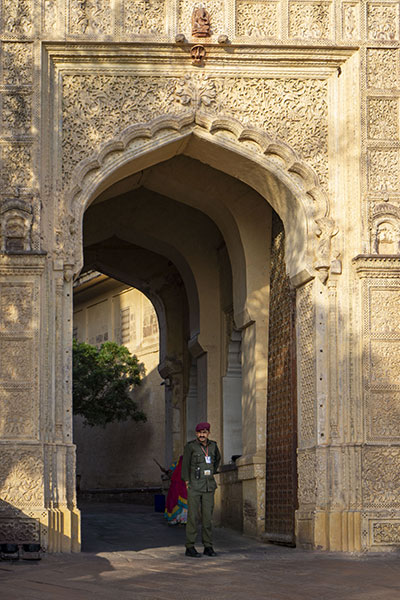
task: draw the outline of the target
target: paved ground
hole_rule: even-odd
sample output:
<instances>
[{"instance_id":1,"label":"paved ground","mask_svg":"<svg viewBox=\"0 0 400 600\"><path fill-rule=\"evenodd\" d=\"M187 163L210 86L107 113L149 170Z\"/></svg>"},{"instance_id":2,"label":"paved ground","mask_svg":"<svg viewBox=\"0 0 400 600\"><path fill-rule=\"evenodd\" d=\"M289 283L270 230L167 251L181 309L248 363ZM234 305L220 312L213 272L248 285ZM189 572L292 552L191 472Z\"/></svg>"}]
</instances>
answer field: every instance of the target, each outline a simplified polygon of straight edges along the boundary
<instances>
[{"instance_id":1,"label":"paved ground","mask_svg":"<svg viewBox=\"0 0 400 600\"><path fill-rule=\"evenodd\" d=\"M261 544L226 529L215 529L215 547L219 554L216 558L189 559L184 556L184 528L167 527L160 514L153 512L151 508L128 505L94 505L83 509L83 552L78 555L48 555L36 564L20 560L14 563L0 562L0 600L146 600L178 599L183 600L361 600L400 600L400 555L357 557L313 553L272 545Z\"/></svg>"}]
</instances>

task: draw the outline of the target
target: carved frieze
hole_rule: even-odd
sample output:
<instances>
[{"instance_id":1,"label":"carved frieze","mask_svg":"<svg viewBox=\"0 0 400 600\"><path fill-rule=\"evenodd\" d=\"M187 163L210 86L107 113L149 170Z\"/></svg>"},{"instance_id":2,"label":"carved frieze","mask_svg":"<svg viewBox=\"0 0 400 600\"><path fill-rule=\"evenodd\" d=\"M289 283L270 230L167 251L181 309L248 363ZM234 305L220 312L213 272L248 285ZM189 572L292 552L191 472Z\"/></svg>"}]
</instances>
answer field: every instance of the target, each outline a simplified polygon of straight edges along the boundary
<instances>
[{"instance_id":1,"label":"carved frieze","mask_svg":"<svg viewBox=\"0 0 400 600\"><path fill-rule=\"evenodd\" d=\"M374 98L370 97L367 101L367 129L368 137L372 140L399 140L399 100L396 98Z\"/></svg>"},{"instance_id":2,"label":"carved frieze","mask_svg":"<svg viewBox=\"0 0 400 600\"><path fill-rule=\"evenodd\" d=\"M389 89L396 88L399 84L399 49L374 49L372 48L367 50L367 85L372 88L383 89Z\"/></svg>"},{"instance_id":3,"label":"carved frieze","mask_svg":"<svg viewBox=\"0 0 400 600\"><path fill-rule=\"evenodd\" d=\"M69 0L69 33L77 35L96 36L111 35L113 32L113 23L112 16L115 9L113 0Z\"/></svg>"},{"instance_id":4,"label":"carved frieze","mask_svg":"<svg viewBox=\"0 0 400 600\"><path fill-rule=\"evenodd\" d=\"M166 27L166 11L165 0L124 0L123 7L123 28L126 35L160 35L165 33Z\"/></svg>"},{"instance_id":5,"label":"carved frieze","mask_svg":"<svg viewBox=\"0 0 400 600\"><path fill-rule=\"evenodd\" d=\"M396 192L400 191L399 169L400 167L400 154L398 149L381 149L369 148L367 155L368 179L369 190L376 192L386 190L389 192Z\"/></svg>"},{"instance_id":6,"label":"carved frieze","mask_svg":"<svg viewBox=\"0 0 400 600\"><path fill-rule=\"evenodd\" d=\"M274 37L279 37L278 26L278 11L280 4L275 1L270 1L256 0L254 1L240 0L237 2L236 15L236 34L239 36L259 38Z\"/></svg>"},{"instance_id":7,"label":"carved frieze","mask_svg":"<svg viewBox=\"0 0 400 600\"><path fill-rule=\"evenodd\" d=\"M209 34L211 36L217 36L226 33L224 24L225 20L225 4L224 0L208 0L205 2L192 2L189 0L180 0L178 6L178 31L184 34L189 39L192 35L192 20L193 10L204 9L207 13L210 25Z\"/></svg>"},{"instance_id":8,"label":"carved frieze","mask_svg":"<svg viewBox=\"0 0 400 600\"><path fill-rule=\"evenodd\" d=\"M398 39L399 11L399 7L397 2L369 2L367 6L367 31L368 39L376 41L393 41Z\"/></svg>"},{"instance_id":9,"label":"carved frieze","mask_svg":"<svg viewBox=\"0 0 400 600\"><path fill-rule=\"evenodd\" d=\"M363 452L362 467L362 486L364 506L374 508L391 508L400 506L400 448L396 447L365 447Z\"/></svg>"},{"instance_id":10,"label":"carved frieze","mask_svg":"<svg viewBox=\"0 0 400 600\"><path fill-rule=\"evenodd\" d=\"M372 544L400 544L400 522L398 521L391 522L379 521L373 523L372 530Z\"/></svg>"},{"instance_id":11,"label":"carved frieze","mask_svg":"<svg viewBox=\"0 0 400 600\"><path fill-rule=\"evenodd\" d=\"M41 450L35 447L25 447L21 448L14 448L0 447L0 496L2 501L17 508L23 508L43 505L43 462Z\"/></svg>"},{"instance_id":12,"label":"carved frieze","mask_svg":"<svg viewBox=\"0 0 400 600\"><path fill-rule=\"evenodd\" d=\"M3 28L5 33L21 37L33 35L33 0L16 0L18 1L3 2L2 7L2 14Z\"/></svg>"},{"instance_id":13,"label":"carved frieze","mask_svg":"<svg viewBox=\"0 0 400 600\"><path fill-rule=\"evenodd\" d=\"M3 42L1 45L1 55L3 71L3 83L7 85L22 85L32 83L33 63L33 47L32 43L9 42Z\"/></svg>"},{"instance_id":14,"label":"carved frieze","mask_svg":"<svg viewBox=\"0 0 400 600\"><path fill-rule=\"evenodd\" d=\"M159 115L179 112L183 109L194 108L192 101L186 100L189 96L176 94L176 90L189 85L187 79L148 76L82 75L65 75L63 82L63 147L64 155L63 160L64 178L69 177L74 166L102 143L110 139L124 128L138 122L145 122ZM246 124L266 130L270 135L288 143L316 170L322 183L326 183L328 175L327 154L328 135L327 130L327 83L323 80L276 79L239 77L204 78L204 87L210 90L211 86L215 86L216 94L200 94L201 102L209 113L231 116Z\"/></svg>"},{"instance_id":15,"label":"carved frieze","mask_svg":"<svg viewBox=\"0 0 400 600\"><path fill-rule=\"evenodd\" d=\"M328 39L332 37L331 13L332 11L331 2L317 2L297 1L291 0L289 3L289 36L292 38L317 40L318 39Z\"/></svg>"},{"instance_id":16,"label":"carved frieze","mask_svg":"<svg viewBox=\"0 0 400 600\"><path fill-rule=\"evenodd\" d=\"M3 130L7 135L11 134L18 135L29 133L31 127L32 109L32 99L31 94L19 92L17 93L7 94L3 94L3 108L1 116L1 126Z\"/></svg>"},{"instance_id":17,"label":"carved frieze","mask_svg":"<svg viewBox=\"0 0 400 600\"><path fill-rule=\"evenodd\" d=\"M312 291L314 290L311 283L302 287L297 290L297 339L302 341L298 346L298 371L299 393L299 447L303 447L306 445L313 445L315 442L315 419L316 387L315 354L314 334L315 330L315 311Z\"/></svg>"}]
</instances>

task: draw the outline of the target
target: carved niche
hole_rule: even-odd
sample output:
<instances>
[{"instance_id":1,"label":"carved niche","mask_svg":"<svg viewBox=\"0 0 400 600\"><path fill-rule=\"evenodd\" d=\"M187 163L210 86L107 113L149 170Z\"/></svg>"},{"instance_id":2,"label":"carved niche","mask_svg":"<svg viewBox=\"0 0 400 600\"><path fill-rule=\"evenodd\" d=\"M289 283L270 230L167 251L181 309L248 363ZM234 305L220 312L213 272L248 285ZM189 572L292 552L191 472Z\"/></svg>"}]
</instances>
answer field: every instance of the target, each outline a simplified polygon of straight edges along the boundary
<instances>
[{"instance_id":1,"label":"carved niche","mask_svg":"<svg viewBox=\"0 0 400 600\"><path fill-rule=\"evenodd\" d=\"M371 241L372 253L382 255L400 255L400 209L393 204L387 202L388 195L384 195L384 202L374 205L372 210Z\"/></svg>"},{"instance_id":2,"label":"carved niche","mask_svg":"<svg viewBox=\"0 0 400 600\"><path fill-rule=\"evenodd\" d=\"M28 204L25 200L16 198L5 200L0 209L1 252L12 252L31 251L31 233L33 217L32 206Z\"/></svg>"}]
</instances>

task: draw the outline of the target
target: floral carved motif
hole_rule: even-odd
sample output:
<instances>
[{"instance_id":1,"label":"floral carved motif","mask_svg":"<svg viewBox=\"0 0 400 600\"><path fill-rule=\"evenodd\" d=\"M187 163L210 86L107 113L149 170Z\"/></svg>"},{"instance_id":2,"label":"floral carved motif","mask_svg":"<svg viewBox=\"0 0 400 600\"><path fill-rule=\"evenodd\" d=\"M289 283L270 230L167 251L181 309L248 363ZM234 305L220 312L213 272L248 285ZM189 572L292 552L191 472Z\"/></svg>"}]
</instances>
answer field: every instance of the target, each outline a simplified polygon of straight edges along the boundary
<instances>
[{"instance_id":1,"label":"floral carved motif","mask_svg":"<svg viewBox=\"0 0 400 600\"><path fill-rule=\"evenodd\" d=\"M143 35L153 35L165 33L165 0L124 0L124 30L126 34Z\"/></svg>"},{"instance_id":2,"label":"floral carved motif","mask_svg":"<svg viewBox=\"0 0 400 600\"><path fill-rule=\"evenodd\" d=\"M374 507L379 508L396 507L400 506L400 480L399 476L400 468L400 449L388 447L366 447L363 454L362 473L363 498L365 507Z\"/></svg>"},{"instance_id":3,"label":"floral carved motif","mask_svg":"<svg viewBox=\"0 0 400 600\"><path fill-rule=\"evenodd\" d=\"M299 452L297 459L298 473L298 480L299 484L298 491L298 499L300 505L310 504L314 504L316 500L316 492L317 488L316 477L316 460L315 451L307 451L305 452Z\"/></svg>"},{"instance_id":4,"label":"floral carved motif","mask_svg":"<svg viewBox=\"0 0 400 600\"><path fill-rule=\"evenodd\" d=\"M368 164L368 180L370 191L380 191L384 190L389 191L399 191L400 189L399 173L400 161L400 155L398 150L394 149L370 149L367 156Z\"/></svg>"},{"instance_id":5,"label":"floral carved motif","mask_svg":"<svg viewBox=\"0 0 400 600\"><path fill-rule=\"evenodd\" d=\"M370 289L369 295L370 315L369 319L370 325L370 333L375 336L383 337L386 336L400 338L400 289L393 287L393 289L378 289L374 288Z\"/></svg>"},{"instance_id":6,"label":"floral carved motif","mask_svg":"<svg viewBox=\"0 0 400 600\"><path fill-rule=\"evenodd\" d=\"M2 502L8 503L17 508L24 508L30 506L39 506L43 504L43 461L40 452L32 448L27 449L1 449L0 454L0 495Z\"/></svg>"},{"instance_id":7,"label":"floral carved motif","mask_svg":"<svg viewBox=\"0 0 400 600\"><path fill-rule=\"evenodd\" d=\"M236 32L238 36L253 37L261 38L266 37L278 37L278 8L279 4L275 2L258 1L247 2L249 1L239 1L237 4L237 11Z\"/></svg>"},{"instance_id":8,"label":"floral carved motif","mask_svg":"<svg viewBox=\"0 0 400 600\"><path fill-rule=\"evenodd\" d=\"M8 284L2 283L0 286L0 333L24 332L33 327L33 302L34 298L32 285L23 283L13 284Z\"/></svg>"},{"instance_id":9,"label":"floral carved motif","mask_svg":"<svg viewBox=\"0 0 400 600\"><path fill-rule=\"evenodd\" d=\"M397 98L390 99L388 98L369 98L367 102L368 109L367 130L369 139L395 140L399 139L399 102Z\"/></svg>"},{"instance_id":10,"label":"floral carved motif","mask_svg":"<svg viewBox=\"0 0 400 600\"><path fill-rule=\"evenodd\" d=\"M24 387L19 389L10 389L2 386L0 390L0 434L3 438L20 439L30 439L34 438L36 434L35 425L38 419L37 408L34 402L32 390L28 387Z\"/></svg>"},{"instance_id":11,"label":"floral carved motif","mask_svg":"<svg viewBox=\"0 0 400 600\"><path fill-rule=\"evenodd\" d=\"M298 337L302 345L298 347L299 373L299 398L300 404L299 409L299 446L301 447L306 443L313 443L315 436L315 408L316 396L314 335L315 325L315 311L313 303L312 290L312 284L308 284L297 291L297 318Z\"/></svg>"},{"instance_id":12,"label":"floral carved motif","mask_svg":"<svg viewBox=\"0 0 400 600\"><path fill-rule=\"evenodd\" d=\"M288 143L318 172L321 182L325 183L328 177L327 158L327 82L318 80L276 79L236 77L211 78L201 77L172 78L147 76L65 75L64 80L63 97L64 125L63 129L64 167L65 178L71 173L73 167L106 140L110 139L124 128L136 123L145 122L159 115L177 113L183 110L205 108L212 114L220 114L240 119L243 123L266 130L270 135Z\"/></svg>"},{"instance_id":13,"label":"floral carved motif","mask_svg":"<svg viewBox=\"0 0 400 600\"><path fill-rule=\"evenodd\" d=\"M298 2L294 1L289 3L289 34L291 38L310 39L326 39L331 37L331 4L326 2L319 3L303 2Z\"/></svg>"},{"instance_id":14,"label":"floral carved motif","mask_svg":"<svg viewBox=\"0 0 400 600\"><path fill-rule=\"evenodd\" d=\"M367 49L367 82L369 87L381 89L390 89L395 87L399 84L398 73L399 50L395 49Z\"/></svg>"},{"instance_id":15,"label":"floral carved motif","mask_svg":"<svg viewBox=\"0 0 400 600\"><path fill-rule=\"evenodd\" d=\"M373 543L378 544L400 544L400 522L375 522L373 525Z\"/></svg>"},{"instance_id":16,"label":"floral carved motif","mask_svg":"<svg viewBox=\"0 0 400 600\"><path fill-rule=\"evenodd\" d=\"M377 41L392 41L398 38L399 7L397 3L390 4L388 3L368 3L367 14L368 38Z\"/></svg>"},{"instance_id":17,"label":"floral carved motif","mask_svg":"<svg viewBox=\"0 0 400 600\"><path fill-rule=\"evenodd\" d=\"M112 34L112 8L111 0L71 0L70 6L69 33L76 34L97 35Z\"/></svg>"},{"instance_id":18,"label":"floral carved motif","mask_svg":"<svg viewBox=\"0 0 400 600\"><path fill-rule=\"evenodd\" d=\"M400 394L396 392L388 393L390 392L369 392L367 400L367 408L368 424L367 428L368 440L373 441L400 441Z\"/></svg>"},{"instance_id":19,"label":"floral carved motif","mask_svg":"<svg viewBox=\"0 0 400 600\"><path fill-rule=\"evenodd\" d=\"M54 31L57 27L58 13L58 7L59 3L58 0L44 0L44 30L50 33L54 33Z\"/></svg>"},{"instance_id":20,"label":"floral carved motif","mask_svg":"<svg viewBox=\"0 0 400 600\"><path fill-rule=\"evenodd\" d=\"M8 85L18 85L30 83L32 82L33 59L33 48L32 43L8 42L2 42L2 49L3 77L3 82Z\"/></svg>"},{"instance_id":21,"label":"floral carved motif","mask_svg":"<svg viewBox=\"0 0 400 600\"><path fill-rule=\"evenodd\" d=\"M216 102L216 98L217 92L215 84L212 80L207 77L197 76L191 76L187 75L181 80L177 82L175 90L175 99L184 106L189 106L195 109L203 107L209 107Z\"/></svg>"},{"instance_id":22,"label":"floral carved motif","mask_svg":"<svg viewBox=\"0 0 400 600\"><path fill-rule=\"evenodd\" d=\"M21 187L28 188L32 185L33 172L32 169L32 150L30 145L8 142L3 142L0 147L0 151L3 164L3 168L0 173L0 183L4 192L13 192Z\"/></svg>"},{"instance_id":23,"label":"floral carved motif","mask_svg":"<svg viewBox=\"0 0 400 600\"><path fill-rule=\"evenodd\" d=\"M207 0L205 3L199 2L194 3L188 0L180 0L178 7L178 31L184 34L189 38L192 34L192 19L193 11L204 9L207 13L211 26L209 32L209 36L225 34L224 19L225 4L223 0Z\"/></svg>"},{"instance_id":24,"label":"floral carved motif","mask_svg":"<svg viewBox=\"0 0 400 600\"><path fill-rule=\"evenodd\" d=\"M12 94L4 94L3 97L2 126L5 130L10 130L14 133L19 134L25 134L29 132L31 126L32 108L32 99L30 94L18 93Z\"/></svg>"},{"instance_id":25,"label":"floral carved motif","mask_svg":"<svg viewBox=\"0 0 400 600\"><path fill-rule=\"evenodd\" d=\"M33 380L33 343L31 339L12 339L0 338L0 349L2 360L0 367L0 380L4 382L18 382L25 383Z\"/></svg>"},{"instance_id":26,"label":"floral carved motif","mask_svg":"<svg viewBox=\"0 0 400 600\"><path fill-rule=\"evenodd\" d=\"M353 40L360 38L360 3L343 3L342 10L342 20L343 26L342 35L344 39Z\"/></svg>"},{"instance_id":27,"label":"floral carved motif","mask_svg":"<svg viewBox=\"0 0 400 600\"><path fill-rule=\"evenodd\" d=\"M371 385L396 386L400 385L400 341L371 340L370 345L370 359L371 381Z\"/></svg>"},{"instance_id":28,"label":"floral carved motif","mask_svg":"<svg viewBox=\"0 0 400 600\"><path fill-rule=\"evenodd\" d=\"M4 30L9 33L23 36L32 34L33 28L32 19L33 7L33 0L13 0L8 2L3 2L3 16Z\"/></svg>"}]
</instances>

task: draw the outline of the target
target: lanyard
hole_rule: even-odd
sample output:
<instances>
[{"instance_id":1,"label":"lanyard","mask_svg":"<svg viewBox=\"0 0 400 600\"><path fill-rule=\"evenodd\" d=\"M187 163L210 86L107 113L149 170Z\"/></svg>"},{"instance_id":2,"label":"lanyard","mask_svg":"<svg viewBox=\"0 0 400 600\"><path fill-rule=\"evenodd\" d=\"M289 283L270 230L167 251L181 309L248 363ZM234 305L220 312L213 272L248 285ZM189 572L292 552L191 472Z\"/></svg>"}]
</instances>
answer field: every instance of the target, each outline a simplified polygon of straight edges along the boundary
<instances>
[{"instance_id":1,"label":"lanyard","mask_svg":"<svg viewBox=\"0 0 400 600\"><path fill-rule=\"evenodd\" d=\"M207 448L205 451L204 448L202 444L200 444L202 450L205 456L208 457L208 445L207 445L206 449Z\"/></svg>"}]
</instances>

